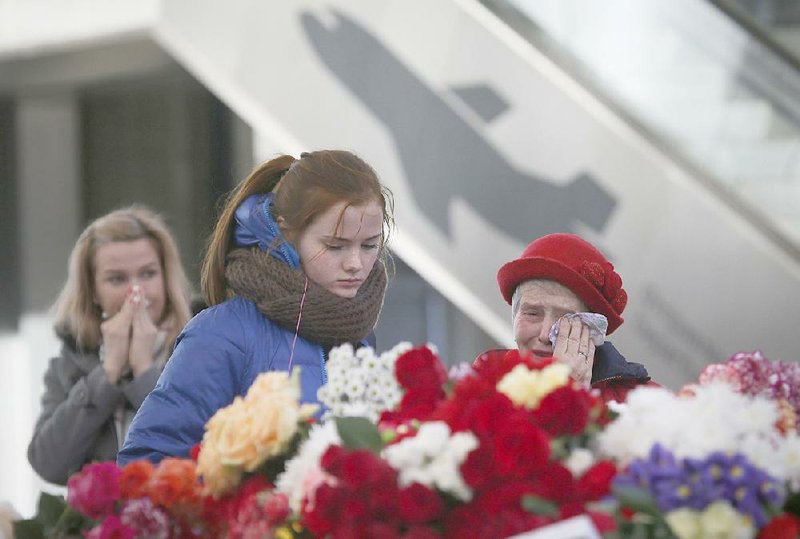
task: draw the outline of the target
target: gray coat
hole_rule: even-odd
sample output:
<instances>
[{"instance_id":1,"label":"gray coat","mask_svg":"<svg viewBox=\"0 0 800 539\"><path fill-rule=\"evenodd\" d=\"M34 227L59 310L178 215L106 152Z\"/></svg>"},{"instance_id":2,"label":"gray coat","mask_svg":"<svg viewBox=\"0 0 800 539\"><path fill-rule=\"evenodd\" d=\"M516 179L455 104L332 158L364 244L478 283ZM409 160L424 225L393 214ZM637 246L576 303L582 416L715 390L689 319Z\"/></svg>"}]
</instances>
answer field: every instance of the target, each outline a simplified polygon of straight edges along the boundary
<instances>
[{"instance_id":1,"label":"gray coat","mask_svg":"<svg viewBox=\"0 0 800 539\"><path fill-rule=\"evenodd\" d=\"M81 469L84 464L96 461L115 460L122 440L118 439L115 413L119 408L135 412L155 385L161 370L155 366L135 379L114 385L109 382L100 361L97 351L84 351L76 349L75 343L65 339L60 355L50 360L49 366L44 378L45 390L41 400L41 413L36 423L33 436L28 448L28 459L34 470L48 482L64 485L71 474Z\"/></svg>"}]
</instances>

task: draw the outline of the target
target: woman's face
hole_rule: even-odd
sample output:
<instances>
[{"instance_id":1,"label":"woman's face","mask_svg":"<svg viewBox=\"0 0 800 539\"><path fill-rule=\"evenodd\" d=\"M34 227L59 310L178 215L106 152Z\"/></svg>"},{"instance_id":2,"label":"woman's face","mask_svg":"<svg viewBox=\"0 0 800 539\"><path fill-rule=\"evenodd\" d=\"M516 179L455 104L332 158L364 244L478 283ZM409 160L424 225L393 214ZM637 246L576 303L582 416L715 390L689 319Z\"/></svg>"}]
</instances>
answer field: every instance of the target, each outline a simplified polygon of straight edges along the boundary
<instances>
[{"instance_id":1,"label":"woman's face","mask_svg":"<svg viewBox=\"0 0 800 539\"><path fill-rule=\"evenodd\" d=\"M371 271L379 253L383 226L383 212L379 203L374 201L358 206L347 206L347 202L343 201L334 205L313 219L309 225L300 235L294 243L298 251L304 271L309 278L329 291L341 297L353 298Z\"/></svg>"},{"instance_id":2,"label":"woman's face","mask_svg":"<svg viewBox=\"0 0 800 539\"><path fill-rule=\"evenodd\" d=\"M110 317L117 313L134 285L139 285L149 315L154 324L158 324L164 315L166 295L163 271L157 250L152 240L143 238L138 240L112 242L98 247L94 256L94 284L95 300L103 311Z\"/></svg>"}]
</instances>

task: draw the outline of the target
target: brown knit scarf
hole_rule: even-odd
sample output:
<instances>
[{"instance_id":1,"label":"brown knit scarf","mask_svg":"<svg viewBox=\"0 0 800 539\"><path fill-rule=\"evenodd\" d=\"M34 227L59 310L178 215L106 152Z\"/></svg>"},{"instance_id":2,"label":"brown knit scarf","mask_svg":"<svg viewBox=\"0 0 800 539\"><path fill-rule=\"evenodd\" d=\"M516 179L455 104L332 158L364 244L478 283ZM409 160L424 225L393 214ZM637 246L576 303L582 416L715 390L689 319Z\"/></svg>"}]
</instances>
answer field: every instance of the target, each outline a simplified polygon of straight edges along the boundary
<instances>
[{"instance_id":1,"label":"brown knit scarf","mask_svg":"<svg viewBox=\"0 0 800 539\"><path fill-rule=\"evenodd\" d=\"M298 333L301 337L328 347L346 342L356 342L368 336L375 326L382 306L387 283L386 269L378 260L354 298L341 298L309 279ZM292 268L262 250L240 248L230 252L227 257L225 275L230 287L236 294L254 302L265 316L280 326L295 332L305 283L305 275L302 270Z\"/></svg>"}]
</instances>

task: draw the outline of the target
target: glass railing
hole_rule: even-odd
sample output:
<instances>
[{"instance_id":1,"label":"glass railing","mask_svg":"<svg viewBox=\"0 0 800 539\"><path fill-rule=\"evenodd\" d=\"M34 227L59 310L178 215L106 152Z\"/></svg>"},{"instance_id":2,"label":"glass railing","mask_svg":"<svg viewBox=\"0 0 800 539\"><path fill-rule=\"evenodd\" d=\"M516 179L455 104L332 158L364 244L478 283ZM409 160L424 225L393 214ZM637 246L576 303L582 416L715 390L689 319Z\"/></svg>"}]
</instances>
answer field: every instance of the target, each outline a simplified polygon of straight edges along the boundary
<instances>
[{"instance_id":1,"label":"glass railing","mask_svg":"<svg viewBox=\"0 0 800 539\"><path fill-rule=\"evenodd\" d=\"M669 149L671 153L699 173L717 192L750 216L796 255L800 249L800 71L709 2L702 0L534 0L483 0L484 4L613 107Z\"/></svg>"},{"instance_id":2,"label":"glass railing","mask_svg":"<svg viewBox=\"0 0 800 539\"><path fill-rule=\"evenodd\" d=\"M770 47L778 54L785 57L789 63L800 69L800 1L796 0L708 0L713 4Z\"/></svg>"}]
</instances>

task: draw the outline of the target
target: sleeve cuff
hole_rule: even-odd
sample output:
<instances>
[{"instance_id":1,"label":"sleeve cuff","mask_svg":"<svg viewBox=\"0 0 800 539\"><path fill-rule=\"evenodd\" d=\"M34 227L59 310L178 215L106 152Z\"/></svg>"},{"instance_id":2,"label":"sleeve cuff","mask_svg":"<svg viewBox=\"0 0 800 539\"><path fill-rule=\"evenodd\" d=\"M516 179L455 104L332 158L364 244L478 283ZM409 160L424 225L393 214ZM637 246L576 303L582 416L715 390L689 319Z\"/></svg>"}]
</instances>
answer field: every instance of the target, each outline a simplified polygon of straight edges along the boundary
<instances>
[{"instance_id":1,"label":"sleeve cuff","mask_svg":"<svg viewBox=\"0 0 800 539\"><path fill-rule=\"evenodd\" d=\"M160 369L154 365L138 377L134 377L131 381L121 385L121 390L134 409L138 410L142 403L149 393L153 390L160 375Z\"/></svg>"},{"instance_id":2,"label":"sleeve cuff","mask_svg":"<svg viewBox=\"0 0 800 539\"><path fill-rule=\"evenodd\" d=\"M113 409L119 402L121 395L121 389L108 381L106 374L101 364L95 367L86 377L79 380L70 392L71 398L75 398L78 403L84 406L93 406L99 409Z\"/></svg>"}]
</instances>

